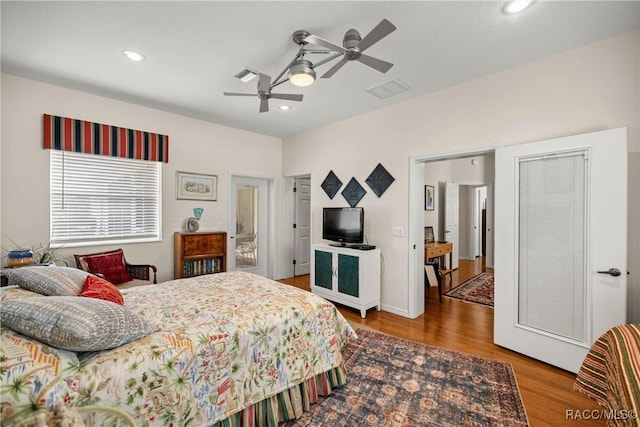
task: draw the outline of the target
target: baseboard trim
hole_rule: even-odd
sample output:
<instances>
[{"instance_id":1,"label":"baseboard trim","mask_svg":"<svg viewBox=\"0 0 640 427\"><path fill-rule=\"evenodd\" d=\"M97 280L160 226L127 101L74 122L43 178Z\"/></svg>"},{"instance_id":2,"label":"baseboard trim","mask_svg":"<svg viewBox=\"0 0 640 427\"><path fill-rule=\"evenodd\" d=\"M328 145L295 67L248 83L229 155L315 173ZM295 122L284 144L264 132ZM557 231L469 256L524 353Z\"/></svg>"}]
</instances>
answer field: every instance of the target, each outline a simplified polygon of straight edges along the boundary
<instances>
[{"instance_id":1,"label":"baseboard trim","mask_svg":"<svg viewBox=\"0 0 640 427\"><path fill-rule=\"evenodd\" d=\"M381 304L381 309L384 311L404 317L410 318L408 312L408 310L395 307L384 304Z\"/></svg>"}]
</instances>

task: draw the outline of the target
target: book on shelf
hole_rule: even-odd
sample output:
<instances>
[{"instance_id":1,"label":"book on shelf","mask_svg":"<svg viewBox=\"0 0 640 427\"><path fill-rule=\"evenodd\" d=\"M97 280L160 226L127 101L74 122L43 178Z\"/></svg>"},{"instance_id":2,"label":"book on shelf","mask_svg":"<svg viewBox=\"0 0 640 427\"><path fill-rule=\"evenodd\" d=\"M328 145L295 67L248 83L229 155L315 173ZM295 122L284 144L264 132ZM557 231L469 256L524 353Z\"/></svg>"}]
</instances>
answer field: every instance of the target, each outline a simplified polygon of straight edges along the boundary
<instances>
[{"instance_id":1,"label":"book on shelf","mask_svg":"<svg viewBox=\"0 0 640 427\"><path fill-rule=\"evenodd\" d=\"M183 267L183 273L184 277L188 277L206 274L218 273L222 270L221 266L222 261L220 257L216 257L212 258L201 259L197 260L185 261Z\"/></svg>"}]
</instances>

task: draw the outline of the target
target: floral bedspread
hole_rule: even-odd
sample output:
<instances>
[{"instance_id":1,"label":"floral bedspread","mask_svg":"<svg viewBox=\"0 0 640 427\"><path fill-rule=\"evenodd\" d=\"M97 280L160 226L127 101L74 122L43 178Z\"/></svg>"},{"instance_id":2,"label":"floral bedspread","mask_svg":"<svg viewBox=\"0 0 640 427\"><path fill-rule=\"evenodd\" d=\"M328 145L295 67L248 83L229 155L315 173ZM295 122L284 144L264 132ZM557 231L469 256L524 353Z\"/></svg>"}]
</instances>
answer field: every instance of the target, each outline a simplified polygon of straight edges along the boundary
<instances>
[{"instance_id":1,"label":"floral bedspread","mask_svg":"<svg viewBox=\"0 0 640 427\"><path fill-rule=\"evenodd\" d=\"M342 361L341 349L354 331L331 303L311 293L247 273L233 272L201 276L124 290L125 306L159 327L159 332L114 349L95 353L76 353L56 349L5 328L1 329L0 370L2 377L0 424L17 415L43 407L51 407L59 399L70 405L116 406L133 416L139 426L166 425L209 425L266 398L340 365Z\"/></svg>"}]
</instances>

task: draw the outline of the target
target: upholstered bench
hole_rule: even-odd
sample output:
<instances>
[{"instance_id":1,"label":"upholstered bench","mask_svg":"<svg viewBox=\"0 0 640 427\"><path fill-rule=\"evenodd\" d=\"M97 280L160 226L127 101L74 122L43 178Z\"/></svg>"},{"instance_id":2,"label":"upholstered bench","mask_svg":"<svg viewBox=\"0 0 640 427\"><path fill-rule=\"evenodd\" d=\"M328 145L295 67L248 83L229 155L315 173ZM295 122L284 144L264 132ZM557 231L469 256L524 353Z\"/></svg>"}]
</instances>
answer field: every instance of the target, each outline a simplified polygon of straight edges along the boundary
<instances>
[{"instance_id":1,"label":"upholstered bench","mask_svg":"<svg viewBox=\"0 0 640 427\"><path fill-rule=\"evenodd\" d=\"M80 255L76 254L74 256L76 262L77 268L102 277L122 289L141 285L156 284L158 279L156 277L157 269L155 265L145 264L131 264L126 261L122 248L115 250L97 253Z\"/></svg>"}]
</instances>

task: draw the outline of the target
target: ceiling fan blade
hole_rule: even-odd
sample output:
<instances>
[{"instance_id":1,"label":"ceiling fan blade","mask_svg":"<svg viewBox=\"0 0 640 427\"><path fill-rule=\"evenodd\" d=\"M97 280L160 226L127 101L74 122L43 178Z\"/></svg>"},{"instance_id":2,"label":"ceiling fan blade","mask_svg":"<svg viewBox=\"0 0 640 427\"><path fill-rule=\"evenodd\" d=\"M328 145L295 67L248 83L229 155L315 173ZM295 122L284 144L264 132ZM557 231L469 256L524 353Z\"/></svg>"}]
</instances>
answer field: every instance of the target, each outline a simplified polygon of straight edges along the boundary
<instances>
[{"instance_id":1,"label":"ceiling fan blade","mask_svg":"<svg viewBox=\"0 0 640 427\"><path fill-rule=\"evenodd\" d=\"M311 34L305 38L305 42L320 46L330 50L342 53L346 50L342 47L334 44L315 35Z\"/></svg>"},{"instance_id":2,"label":"ceiling fan blade","mask_svg":"<svg viewBox=\"0 0 640 427\"><path fill-rule=\"evenodd\" d=\"M270 76L265 74L259 73L259 79L257 87L258 92L263 92L268 93L270 90L271 78Z\"/></svg>"},{"instance_id":3,"label":"ceiling fan blade","mask_svg":"<svg viewBox=\"0 0 640 427\"><path fill-rule=\"evenodd\" d=\"M271 93L271 98L275 99L279 99L295 101L302 101L304 95L300 94L275 94Z\"/></svg>"},{"instance_id":4,"label":"ceiling fan blade","mask_svg":"<svg viewBox=\"0 0 640 427\"><path fill-rule=\"evenodd\" d=\"M380 23L365 36L358 44L358 49L362 52L395 30L397 29L391 22L384 18Z\"/></svg>"},{"instance_id":5,"label":"ceiling fan blade","mask_svg":"<svg viewBox=\"0 0 640 427\"><path fill-rule=\"evenodd\" d=\"M233 92L224 92L222 93L226 96L259 96L256 94L238 93Z\"/></svg>"},{"instance_id":6,"label":"ceiling fan blade","mask_svg":"<svg viewBox=\"0 0 640 427\"><path fill-rule=\"evenodd\" d=\"M334 54L328 55L328 56L321 60L314 63L313 66L314 69L337 58L344 55L342 54L344 53L336 53Z\"/></svg>"},{"instance_id":7,"label":"ceiling fan blade","mask_svg":"<svg viewBox=\"0 0 640 427\"><path fill-rule=\"evenodd\" d=\"M366 55L362 54L357 60L385 74L394 64Z\"/></svg>"},{"instance_id":8,"label":"ceiling fan blade","mask_svg":"<svg viewBox=\"0 0 640 427\"><path fill-rule=\"evenodd\" d=\"M262 113L263 112L268 112L269 110L269 108L268 99L264 98L262 98L260 104L260 110L258 110Z\"/></svg>"},{"instance_id":9,"label":"ceiling fan blade","mask_svg":"<svg viewBox=\"0 0 640 427\"><path fill-rule=\"evenodd\" d=\"M330 69L325 73L320 77L322 78L329 78L334 74L341 68L350 60L344 57Z\"/></svg>"}]
</instances>

